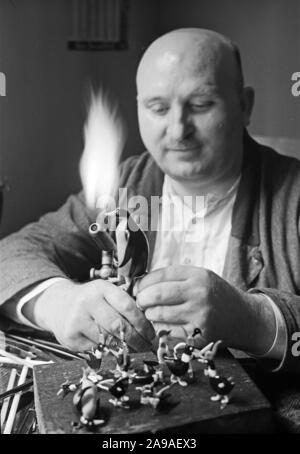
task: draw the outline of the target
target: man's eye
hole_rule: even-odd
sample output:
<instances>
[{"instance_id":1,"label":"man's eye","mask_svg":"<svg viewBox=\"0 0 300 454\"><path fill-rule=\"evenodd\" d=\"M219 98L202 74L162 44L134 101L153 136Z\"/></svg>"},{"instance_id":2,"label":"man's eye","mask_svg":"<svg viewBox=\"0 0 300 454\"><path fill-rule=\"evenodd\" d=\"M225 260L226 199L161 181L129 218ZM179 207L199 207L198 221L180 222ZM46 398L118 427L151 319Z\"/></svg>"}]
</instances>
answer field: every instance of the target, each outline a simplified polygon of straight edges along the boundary
<instances>
[{"instance_id":1,"label":"man's eye","mask_svg":"<svg viewBox=\"0 0 300 454\"><path fill-rule=\"evenodd\" d=\"M204 103L191 103L190 105L190 109L195 112L200 112L208 110L213 104L212 102L206 102Z\"/></svg>"},{"instance_id":2,"label":"man's eye","mask_svg":"<svg viewBox=\"0 0 300 454\"><path fill-rule=\"evenodd\" d=\"M168 109L168 106L163 105L159 104L153 104L155 105L150 105L149 108L151 111L152 112L159 115L163 115L167 113Z\"/></svg>"}]
</instances>

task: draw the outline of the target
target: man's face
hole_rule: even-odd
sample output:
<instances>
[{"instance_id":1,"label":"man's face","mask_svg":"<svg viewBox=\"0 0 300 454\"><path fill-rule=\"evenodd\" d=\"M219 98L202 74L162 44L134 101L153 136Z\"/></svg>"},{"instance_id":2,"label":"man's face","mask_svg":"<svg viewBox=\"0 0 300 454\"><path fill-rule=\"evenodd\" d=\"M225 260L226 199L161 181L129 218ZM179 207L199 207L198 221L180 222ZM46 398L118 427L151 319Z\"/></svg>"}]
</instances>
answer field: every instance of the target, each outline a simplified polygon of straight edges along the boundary
<instances>
[{"instance_id":1,"label":"man's face","mask_svg":"<svg viewBox=\"0 0 300 454\"><path fill-rule=\"evenodd\" d=\"M138 116L141 135L146 147L163 171L173 178L179 181L195 181L200 179L205 184L221 181L241 162L243 129L245 121L242 109L241 98L233 77L221 74L220 67L216 70L213 64L202 64L201 59L188 57L178 58L166 55L149 71L142 71L138 79Z\"/></svg>"}]
</instances>

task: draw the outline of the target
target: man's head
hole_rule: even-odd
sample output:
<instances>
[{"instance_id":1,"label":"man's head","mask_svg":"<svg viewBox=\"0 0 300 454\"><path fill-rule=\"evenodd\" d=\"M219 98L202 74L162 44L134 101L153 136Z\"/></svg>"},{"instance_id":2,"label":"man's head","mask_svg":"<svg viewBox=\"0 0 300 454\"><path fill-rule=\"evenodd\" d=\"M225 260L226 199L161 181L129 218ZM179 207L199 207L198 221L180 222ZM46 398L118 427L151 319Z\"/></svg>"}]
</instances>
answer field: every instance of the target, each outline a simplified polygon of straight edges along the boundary
<instances>
[{"instance_id":1,"label":"man's head","mask_svg":"<svg viewBox=\"0 0 300 454\"><path fill-rule=\"evenodd\" d=\"M141 136L147 148L164 172L174 179L184 183L200 184L205 187L217 184L238 173L242 157L242 141L244 127L249 124L253 101L253 90L243 86L243 77L238 50L229 39L215 32L201 29L181 29L169 33L156 40L147 50L143 56L137 72L138 113Z\"/></svg>"}]
</instances>

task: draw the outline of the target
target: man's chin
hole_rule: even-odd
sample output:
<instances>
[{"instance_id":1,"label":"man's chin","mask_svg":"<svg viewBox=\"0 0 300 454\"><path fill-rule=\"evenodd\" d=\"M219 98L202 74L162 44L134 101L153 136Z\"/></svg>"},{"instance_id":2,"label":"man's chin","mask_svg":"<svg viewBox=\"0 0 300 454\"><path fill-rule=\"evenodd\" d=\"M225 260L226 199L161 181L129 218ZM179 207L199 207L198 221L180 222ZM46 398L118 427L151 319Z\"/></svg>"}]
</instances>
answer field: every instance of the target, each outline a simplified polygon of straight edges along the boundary
<instances>
[{"instance_id":1,"label":"man's chin","mask_svg":"<svg viewBox=\"0 0 300 454\"><path fill-rule=\"evenodd\" d=\"M179 158L170 162L166 162L166 173L172 174L179 179L193 179L199 177L203 173L204 169L202 164L197 160L184 160Z\"/></svg>"},{"instance_id":2,"label":"man's chin","mask_svg":"<svg viewBox=\"0 0 300 454\"><path fill-rule=\"evenodd\" d=\"M203 162L199 160L199 156L188 159L184 159L178 154L171 154L167 154L163 156L157 156L156 157L154 153L153 156L161 170L166 174L172 178L179 181L193 180L197 180L202 176L204 177L207 170Z\"/></svg>"},{"instance_id":3,"label":"man's chin","mask_svg":"<svg viewBox=\"0 0 300 454\"><path fill-rule=\"evenodd\" d=\"M182 182L187 181L194 181L199 180L200 177L201 179L201 173L202 175L201 169L190 168L188 169L170 168L172 169L167 169L165 173L167 173L170 177L174 179Z\"/></svg>"}]
</instances>

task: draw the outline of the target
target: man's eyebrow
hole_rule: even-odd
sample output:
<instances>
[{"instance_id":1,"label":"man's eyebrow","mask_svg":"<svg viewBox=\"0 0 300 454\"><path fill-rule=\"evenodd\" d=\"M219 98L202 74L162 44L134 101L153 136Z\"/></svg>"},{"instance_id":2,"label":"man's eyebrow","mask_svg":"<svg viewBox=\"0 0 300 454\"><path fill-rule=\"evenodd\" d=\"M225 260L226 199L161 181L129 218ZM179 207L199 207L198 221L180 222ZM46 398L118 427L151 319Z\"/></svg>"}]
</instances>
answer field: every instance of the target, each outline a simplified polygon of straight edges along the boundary
<instances>
[{"instance_id":1,"label":"man's eyebrow","mask_svg":"<svg viewBox=\"0 0 300 454\"><path fill-rule=\"evenodd\" d=\"M216 85L212 83L210 83L203 85L198 85L200 86L194 88L189 95L189 97L198 96L207 96L216 95L220 92L219 91ZM137 100L141 102L145 105L147 105L151 103L160 102L167 102L168 98L162 95L151 96L147 96L144 98L138 95Z\"/></svg>"},{"instance_id":2,"label":"man's eyebrow","mask_svg":"<svg viewBox=\"0 0 300 454\"><path fill-rule=\"evenodd\" d=\"M219 91L216 85L212 84L207 85L197 87L191 92L191 96L201 96L214 95L219 93Z\"/></svg>"},{"instance_id":3,"label":"man's eyebrow","mask_svg":"<svg viewBox=\"0 0 300 454\"><path fill-rule=\"evenodd\" d=\"M149 103L165 101L167 99L162 96L157 96L141 98L140 96L136 96L138 97L136 98L144 104L149 104Z\"/></svg>"}]
</instances>

